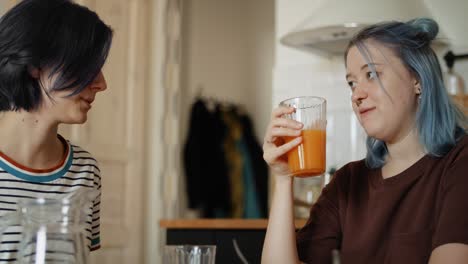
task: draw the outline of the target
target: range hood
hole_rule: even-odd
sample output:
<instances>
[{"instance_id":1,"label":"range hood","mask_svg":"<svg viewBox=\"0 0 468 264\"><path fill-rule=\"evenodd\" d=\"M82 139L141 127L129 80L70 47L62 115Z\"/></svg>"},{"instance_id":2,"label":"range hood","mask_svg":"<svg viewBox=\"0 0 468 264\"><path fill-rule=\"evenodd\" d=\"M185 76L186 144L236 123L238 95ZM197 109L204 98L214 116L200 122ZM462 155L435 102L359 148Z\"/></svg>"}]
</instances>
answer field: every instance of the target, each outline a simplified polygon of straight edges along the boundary
<instances>
[{"instance_id":1,"label":"range hood","mask_svg":"<svg viewBox=\"0 0 468 264\"><path fill-rule=\"evenodd\" d=\"M433 17L422 0L323 0L321 5L302 23L295 28L280 39L281 43L287 46L307 51L331 54L342 55L351 37L361 29L368 25L384 21L389 21L393 20L404 21L419 17Z\"/></svg>"}]
</instances>

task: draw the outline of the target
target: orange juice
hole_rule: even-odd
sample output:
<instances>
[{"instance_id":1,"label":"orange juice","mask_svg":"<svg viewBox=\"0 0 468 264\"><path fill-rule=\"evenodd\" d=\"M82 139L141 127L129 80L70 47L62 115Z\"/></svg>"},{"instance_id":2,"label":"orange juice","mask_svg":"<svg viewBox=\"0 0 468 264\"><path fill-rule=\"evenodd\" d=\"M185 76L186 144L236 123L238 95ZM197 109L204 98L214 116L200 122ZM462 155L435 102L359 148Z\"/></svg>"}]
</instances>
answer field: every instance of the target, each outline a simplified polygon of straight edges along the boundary
<instances>
[{"instance_id":1,"label":"orange juice","mask_svg":"<svg viewBox=\"0 0 468 264\"><path fill-rule=\"evenodd\" d=\"M294 176L301 177L317 176L322 174L325 172L326 156L326 131L324 130L310 129L301 131L302 143L298 146L287 153L289 167ZM294 139L294 137L287 137L284 139L288 142Z\"/></svg>"}]
</instances>

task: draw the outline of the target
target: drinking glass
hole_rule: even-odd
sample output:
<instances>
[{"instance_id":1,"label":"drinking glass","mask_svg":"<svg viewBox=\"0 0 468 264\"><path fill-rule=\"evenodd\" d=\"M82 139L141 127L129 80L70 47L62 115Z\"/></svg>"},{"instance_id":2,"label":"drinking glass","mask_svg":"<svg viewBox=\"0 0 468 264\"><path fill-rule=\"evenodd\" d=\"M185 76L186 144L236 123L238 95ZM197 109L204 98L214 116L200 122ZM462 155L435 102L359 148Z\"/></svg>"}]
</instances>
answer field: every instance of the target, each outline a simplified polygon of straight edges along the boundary
<instances>
[{"instance_id":1,"label":"drinking glass","mask_svg":"<svg viewBox=\"0 0 468 264\"><path fill-rule=\"evenodd\" d=\"M312 96L303 96L285 100L280 103L280 106L292 107L296 110L290 114L286 114L285 117L301 122L304 126L301 132L302 143L287 153L288 163L291 174L297 177L308 177L321 175L325 172L326 164L326 101L324 98ZM286 143L292 140L296 137L284 137Z\"/></svg>"},{"instance_id":2,"label":"drinking glass","mask_svg":"<svg viewBox=\"0 0 468 264\"><path fill-rule=\"evenodd\" d=\"M165 245L163 251L163 264L215 264L216 246L214 245Z\"/></svg>"}]
</instances>

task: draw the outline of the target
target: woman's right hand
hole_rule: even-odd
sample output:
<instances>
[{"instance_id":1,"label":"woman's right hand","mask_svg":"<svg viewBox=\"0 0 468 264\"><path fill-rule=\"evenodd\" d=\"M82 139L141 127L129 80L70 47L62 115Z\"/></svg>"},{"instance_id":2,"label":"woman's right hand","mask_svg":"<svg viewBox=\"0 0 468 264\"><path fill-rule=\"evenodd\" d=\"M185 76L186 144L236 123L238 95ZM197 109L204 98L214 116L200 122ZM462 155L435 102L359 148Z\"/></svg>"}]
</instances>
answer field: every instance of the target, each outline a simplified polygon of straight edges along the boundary
<instances>
[{"instance_id":1,"label":"woman's right hand","mask_svg":"<svg viewBox=\"0 0 468 264\"><path fill-rule=\"evenodd\" d=\"M275 175L282 176L291 175L291 171L289 169L287 161L286 153L298 145L302 142L301 131L303 124L297 121L283 117L283 115L293 113L296 108L280 106L273 110L270 122L267 129L264 139L263 150L264 154L263 155L264 159L268 164ZM296 137L296 138L286 143L283 137Z\"/></svg>"}]
</instances>

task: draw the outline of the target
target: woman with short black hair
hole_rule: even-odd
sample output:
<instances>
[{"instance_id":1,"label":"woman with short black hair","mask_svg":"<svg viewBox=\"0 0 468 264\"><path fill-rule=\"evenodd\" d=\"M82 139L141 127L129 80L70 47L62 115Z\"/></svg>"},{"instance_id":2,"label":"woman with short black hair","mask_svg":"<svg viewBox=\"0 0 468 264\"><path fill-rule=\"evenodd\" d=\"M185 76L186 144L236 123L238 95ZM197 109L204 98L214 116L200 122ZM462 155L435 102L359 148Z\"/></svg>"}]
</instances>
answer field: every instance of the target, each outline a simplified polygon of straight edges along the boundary
<instances>
[{"instance_id":1,"label":"woman with short black hair","mask_svg":"<svg viewBox=\"0 0 468 264\"><path fill-rule=\"evenodd\" d=\"M97 94L107 89L105 78L101 71L109 53L113 34L111 28L102 21L95 12L68 0L23 0L6 13L0 20L0 217L16 210L20 200L40 197L44 198L59 199L69 197L82 190L94 190L99 194L93 202L93 213L88 216L86 231L87 245L91 251L100 247L100 198L101 184L100 171L96 161L90 153L71 143L58 134L58 125L63 124L81 124L86 122L88 113ZM0 248L0 261L16 261L21 233L21 227L10 227L2 237Z\"/></svg>"}]
</instances>

